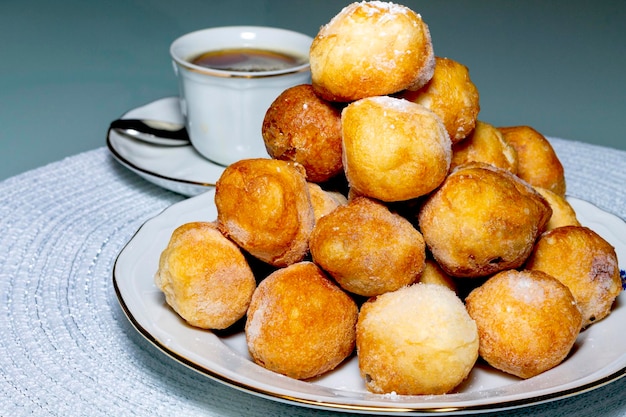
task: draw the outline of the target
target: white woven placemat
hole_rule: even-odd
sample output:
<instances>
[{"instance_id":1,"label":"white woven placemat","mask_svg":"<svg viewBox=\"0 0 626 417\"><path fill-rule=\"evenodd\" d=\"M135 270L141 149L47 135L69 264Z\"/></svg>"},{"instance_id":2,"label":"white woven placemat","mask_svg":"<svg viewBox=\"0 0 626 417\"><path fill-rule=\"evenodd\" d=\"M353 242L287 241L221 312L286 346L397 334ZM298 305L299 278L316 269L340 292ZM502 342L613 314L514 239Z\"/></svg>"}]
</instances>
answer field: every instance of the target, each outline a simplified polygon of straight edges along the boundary
<instances>
[{"instance_id":1,"label":"white woven placemat","mask_svg":"<svg viewBox=\"0 0 626 417\"><path fill-rule=\"evenodd\" d=\"M117 254L143 222L183 197L149 184L117 164L102 147L6 180L0 186L0 416L282 416L337 415L333 413L283 404L253 396L215 382L182 366L157 350L134 330L120 309L112 286L111 271ZM553 143L566 168L569 194L585 199L626 219L626 152L554 139ZM495 413L500 416L626 416L626 377L619 381L573 398L524 409Z\"/></svg>"}]
</instances>

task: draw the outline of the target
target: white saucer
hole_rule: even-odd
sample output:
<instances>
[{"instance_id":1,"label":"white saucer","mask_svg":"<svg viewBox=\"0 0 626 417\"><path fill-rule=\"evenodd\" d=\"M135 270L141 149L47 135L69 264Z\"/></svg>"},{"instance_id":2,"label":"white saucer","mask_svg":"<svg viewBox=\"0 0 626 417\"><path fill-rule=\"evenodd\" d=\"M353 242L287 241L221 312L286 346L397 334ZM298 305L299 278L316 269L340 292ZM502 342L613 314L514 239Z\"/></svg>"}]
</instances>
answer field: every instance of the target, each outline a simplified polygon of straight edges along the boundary
<instances>
[{"instance_id":1,"label":"white saucer","mask_svg":"<svg viewBox=\"0 0 626 417\"><path fill-rule=\"evenodd\" d=\"M121 135L110 129L107 134L107 147L115 158L123 165L147 180L159 186L187 196L194 196L213 188L221 175L225 167L214 163L202 157L191 145L174 147L154 145ZM138 118L158 120L180 123L185 123L180 111L178 97L166 97L131 110L124 114L121 118Z\"/></svg>"}]
</instances>

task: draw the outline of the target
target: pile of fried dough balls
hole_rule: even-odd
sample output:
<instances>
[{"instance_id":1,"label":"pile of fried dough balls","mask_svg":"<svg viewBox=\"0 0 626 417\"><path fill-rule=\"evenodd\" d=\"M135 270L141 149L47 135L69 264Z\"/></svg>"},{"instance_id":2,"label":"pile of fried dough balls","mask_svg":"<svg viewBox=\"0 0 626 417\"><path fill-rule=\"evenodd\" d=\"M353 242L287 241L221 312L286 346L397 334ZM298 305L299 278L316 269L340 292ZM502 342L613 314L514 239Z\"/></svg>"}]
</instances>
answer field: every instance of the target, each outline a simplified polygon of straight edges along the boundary
<instances>
[{"instance_id":1,"label":"pile of fried dough balls","mask_svg":"<svg viewBox=\"0 0 626 417\"><path fill-rule=\"evenodd\" d=\"M607 316L622 287L615 249L595 232L580 225L566 198L563 168L547 139L529 126L495 127L479 119L479 94L465 66L453 60L435 56L428 28L419 14L402 5L373 1L349 4L319 31L310 48L312 83L286 89L267 110L261 132L270 158L241 160L226 168L215 188L216 221L184 224L174 234L161 256L155 280L170 306L191 325L207 329L224 329L244 321L246 339L252 360L268 369L298 379L311 379L335 368L356 351L360 372L369 392L404 395L452 393L467 378L480 356L495 369L526 379L559 365L569 354L581 330Z\"/></svg>"}]
</instances>

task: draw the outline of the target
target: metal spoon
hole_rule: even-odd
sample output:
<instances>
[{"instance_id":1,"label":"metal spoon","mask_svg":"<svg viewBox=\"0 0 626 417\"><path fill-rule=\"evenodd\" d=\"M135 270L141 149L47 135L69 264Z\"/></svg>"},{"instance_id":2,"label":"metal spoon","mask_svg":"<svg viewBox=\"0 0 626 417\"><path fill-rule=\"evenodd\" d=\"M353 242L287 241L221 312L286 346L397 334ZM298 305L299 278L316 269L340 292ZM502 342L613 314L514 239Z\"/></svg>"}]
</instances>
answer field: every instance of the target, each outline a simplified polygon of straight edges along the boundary
<instances>
[{"instance_id":1,"label":"metal spoon","mask_svg":"<svg viewBox=\"0 0 626 417\"><path fill-rule=\"evenodd\" d=\"M150 143L165 146L181 146L190 144L189 136L184 125L176 123L153 120L145 119L117 119L110 123L110 128L120 134Z\"/></svg>"}]
</instances>

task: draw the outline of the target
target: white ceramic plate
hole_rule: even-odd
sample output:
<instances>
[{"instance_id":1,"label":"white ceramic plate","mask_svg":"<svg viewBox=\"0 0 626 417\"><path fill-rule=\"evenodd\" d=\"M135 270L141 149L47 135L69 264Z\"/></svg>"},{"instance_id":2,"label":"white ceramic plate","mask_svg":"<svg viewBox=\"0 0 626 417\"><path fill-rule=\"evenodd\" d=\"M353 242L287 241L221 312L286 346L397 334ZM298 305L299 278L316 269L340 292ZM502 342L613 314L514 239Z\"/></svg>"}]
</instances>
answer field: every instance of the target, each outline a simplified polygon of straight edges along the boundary
<instances>
[{"instance_id":1,"label":"white ceramic plate","mask_svg":"<svg viewBox=\"0 0 626 417\"><path fill-rule=\"evenodd\" d=\"M626 319L626 297L622 292L611 315L581 333L570 356L560 365L538 376L524 381L484 366L477 365L457 393L433 396L410 396L376 395L367 392L358 371L357 359L353 357L337 369L316 380L308 382L298 381L269 371L253 363L248 354L243 332L222 336L186 325L165 303L164 298L152 281L161 251L165 248L173 230L181 224L191 221L213 221L216 217L213 190L178 203L144 224L121 252L114 267L113 280L120 304L131 322L142 335L169 356L209 377L241 390L278 401L310 407L360 413L404 415L458 415L523 407L579 394L609 383L626 375L626 333L622 330ZM603 211L587 202L572 198L570 202L577 212L580 221L600 234L615 247L623 270L626 257L626 223L617 217Z\"/></svg>"},{"instance_id":2,"label":"white ceramic plate","mask_svg":"<svg viewBox=\"0 0 626 417\"><path fill-rule=\"evenodd\" d=\"M193 196L213 188L225 168L208 160L197 153L191 145L174 147L151 144L119 134L110 129L107 134L107 147L115 158L123 165L154 184L178 193L188 196ZM184 119L180 111L178 97L166 97L131 110L123 115L122 118L140 118L179 123L184 123Z\"/></svg>"}]
</instances>

